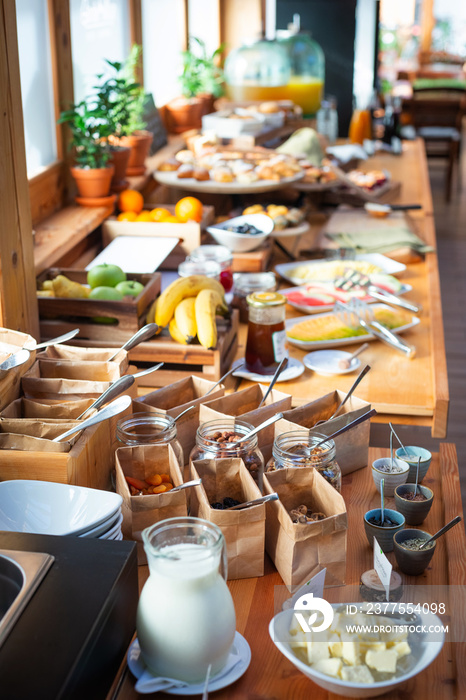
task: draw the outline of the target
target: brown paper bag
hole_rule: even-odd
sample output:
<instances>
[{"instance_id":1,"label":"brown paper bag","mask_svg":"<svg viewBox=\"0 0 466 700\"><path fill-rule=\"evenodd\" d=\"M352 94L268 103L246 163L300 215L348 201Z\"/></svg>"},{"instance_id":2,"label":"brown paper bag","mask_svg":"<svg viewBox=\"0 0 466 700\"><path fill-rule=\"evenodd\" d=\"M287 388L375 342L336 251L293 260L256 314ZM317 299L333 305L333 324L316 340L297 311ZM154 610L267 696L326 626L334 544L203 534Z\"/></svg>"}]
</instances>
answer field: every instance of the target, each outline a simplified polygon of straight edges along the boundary
<instances>
[{"instance_id":1,"label":"brown paper bag","mask_svg":"<svg viewBox=\"0 0 466 700\"><path fill-rule=\"evenodd\" d=\"M190 514L213 522L221 529L226 541L228 564L228 580L235 579L262 576L264 572L265 516L265 503L235 511L218 510L211 507L210 503L222 500L228 496L242 502L261 497L260 491L241 459L205 460L194 461L191 466L191 478L202 478L202 485L191 489Z\"/></svg>"},{"instance_id":2,"label":"brown paper bag","mask_svg":"<svg viewBox=\"0 0 466 700\"><path fill-rule=\"evenodd\" d=\"M130 476L143 480L154 473L161 474L170 474L172 485L179 486L183 481L180 469L172 447L166 443L165 445L143 445L131 447L121 447L117 449L115 454L116 470L116 490L123 498L122 510L123 516L122 532L125 538L135 540L137 544L138 554L138 564L143 565L147 564L147 560L142 543L142 531L151 525L167 518L187 516L187 490L138 496L132 496L125 477Z\"/></svg>"},{"instance_id":3,"label":"brown paper bag","mask_svg":"<svg viewBox=\"0 0 466 700\"><path fill-rule=\"evenodd\" d=\"M345 584L346 568L347 521L346 507L343 497L313 468L289 468L267 473L264 477L264 493L268 494L277 491L280 500L267 503L266 530L266 548L285 584L291 591L302 585L322 569L326 568L326 586L337 586ZM288 511L304 504L314 512L323 512L327 517L320 521L305 524L293 523Z\"/></svg>"},{"instance_id":4,"label":"brown paper bag","mask_svg":"<svg viewBox=\"0 0 466 700\"><path fill-rule=\"evenodd\" d=\"M112 355L116 352L115 348L99 348L83 347L67 345L53 345L47 347L38 357L38 359L46 358L65 361L73 361L86 362L91 361L107 363ZM119 369L120 375L126 374L129 365L128 354L125 350L120 350L111 363L117 365Z\"/></svg>"},{"instance_id":5,"label":"brown paper bag","mask_svg":"<svg viewBox=\"0 0 466 700\"><path fill-rule=\"evenodd\" d=\"M85 380L103 382L115 381L121 376L120 369L118 364L109 362L91 361L84 362L81 360L72 361L43 357L39 356L35 363L38 367L39 372L38 376L42 378L59 378L73 380Z\"/></svg>"},{"instance_id":6,"label":"brown paper bag","mask_svg":"<svg viewBox=\"0 0 466 700\"><path fill-rule=\"evenodd\" d=\"M72 435L68 440L55 443L53 439L78 424L76 421L41 419L18 419L1 417L0 422L0 449L11 450L21 450L41 452L69 452L72 446L78 438L79 434Z\"/></svg>"},{"instance_id":7,"label":"brown paper bag","mask_svg":"<svg viewBox=\"0 0 466 700\"><path fill-rule=\"evenodd\" d=\"M345 396L345 392L334 391L307 404L284 412L284 418L273 425L275 436L302 428L308 428L312 434L317 433L324 435L329 435L343 427L371 409L371 404L353 396L347 401L338 416L324 424L312 430L313 426L320 420L326 420L331 416ZM370 421L365 421L335 439L336 459L340 467L343 476L356 470L367 466L370 431Z\"/></svg>"},{"instance_id":8,"label":"brown paper bag","mask_svg":"<svg viewBox=\"0 0 466 700\"><path fill-rule=\"evenodd\" d=\"M223 384L219 385L208 397L204 396L216 383L192 376L177 381L167 386L133 400L133 413L155 411L167 414L173 418L191 405L195 407L177 421L177 437L183 449L185 464L189 464L189 455L195 444L196 431L199 424L199 407L203 402L223 396L225 389Z\"/></svg>"},{"instance_id":9,"label":"brown paper bag","mask_svg":"<svg viewBox=\"0 0 466 700\"><path fill-rule=\"evenodd\" d=\"M269 387L257 384L239 392L230 394L207 402L200 407L199 422L201 424L213 420L217 420L226 416L231 417L237 417L256 427L261 423L277 413L291 410L292 396L273 389L262 407L258 407ZM272 425L258 433L258 444L266 462L270 459L274 435L274 429Z\"/></svg>"},{"instance_id":10,"label":"brown paper bag","mask_svg":"<svg viewBox=\"0 0 466 700\"><path fill-rule=\"evenodd\" d=\"M42 418L72 420L76 420L93 402L92 398L66 402L57 402L59 401L45 403L30 399L20 398L11 403L1 412L0 416L6 418L21 418L25 419L32 418Z\"/></svg>"}]
</instances>

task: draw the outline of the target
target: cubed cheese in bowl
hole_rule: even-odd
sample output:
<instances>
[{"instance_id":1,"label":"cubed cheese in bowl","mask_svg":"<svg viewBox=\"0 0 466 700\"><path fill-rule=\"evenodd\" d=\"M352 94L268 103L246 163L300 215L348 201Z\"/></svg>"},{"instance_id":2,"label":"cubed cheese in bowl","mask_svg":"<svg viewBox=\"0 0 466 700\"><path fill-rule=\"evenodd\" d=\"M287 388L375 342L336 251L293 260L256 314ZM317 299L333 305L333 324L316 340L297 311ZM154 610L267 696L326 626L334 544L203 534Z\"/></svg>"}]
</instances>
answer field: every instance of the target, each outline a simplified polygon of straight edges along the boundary
<instances>
[{"instance_id":1,"label":"cubed cheese in bowl","mask_svg":"<svg viewBox=\"0 0 466 700\"><path fill-rule=\"evenodd\" d=\"M385 618L364 613L364 604L356 603L351 606L360 610L354 615L346 615L342 605L334 605L334 620L326 631L305 633L293 609L283 610L272 619L269 626L269 633L274 643L284 656L317 685L335 694L347 697L360 698L376 697L393 690L420 673L434 660L441 650L444 642L444 632L429 632L421 636L408 634L408 630L400 625L403 615ZM442 629L442 622L434 613L422 612L414 624L425 625L427 629ZM397 631L388 635L375 630L383 624ZM356 626L365 625L369 627L364 631L356 630ZM303 612L303 618L307 620L311 611ZM313 625L321 624L318 619Z\"/></svg>"}]
</instances>

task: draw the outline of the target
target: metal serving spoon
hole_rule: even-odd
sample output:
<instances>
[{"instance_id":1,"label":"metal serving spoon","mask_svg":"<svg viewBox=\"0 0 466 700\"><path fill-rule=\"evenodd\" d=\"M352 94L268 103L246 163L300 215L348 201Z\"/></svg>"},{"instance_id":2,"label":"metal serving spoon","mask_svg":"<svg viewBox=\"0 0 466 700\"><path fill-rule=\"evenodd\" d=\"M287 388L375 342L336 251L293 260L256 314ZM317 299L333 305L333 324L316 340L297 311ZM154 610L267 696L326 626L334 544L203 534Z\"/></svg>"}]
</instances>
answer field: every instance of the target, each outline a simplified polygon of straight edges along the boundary
<instances>
[{"instance_id":1,"label":"metal serving spoon","mask_svg":"<svg viewBox=\"0 0 466 700\"><path fill-rule=\"evenodd\" d=\"M152 337L157 331L159 327L156 323L151 323L144 326L140 329L127 341L119 348L115 351L107 361L109 362L113 360L117 356L120 351L124 350L128 351L136 346L142 342Z\"/></svg>"},{"instance_id":2,"label":"metal serving spoon","mask_svg":"<svg viewBox=\"0 0 466 700\"><path fill-rule=\"evenodd\" d=\"M43 342L36 344L35 350L42 349L52 345L56 345L67 341L72 339L79 333L80 329L77 328L62 335Z\"/></svg>"},{"instance_id":3,"label":"metal serving spoon","mask_svg":"<svg viewBox=\"0 0 466 700\"><path fill-rule=\"evenodd\" d=\"M315 449L325 442L336 437L341 434L345 432L351 428L369 419L377 413L376 409L371 409L371 410L360 416L353 421L344 426L337 431L325 437L317 443L311 448L311 451Z\"/></svg>"},{"instance_id":4,"label":"metal serving spoon","mask_svg":"<svg viewBox=\"0 0 466 700\"><path fill-rule=\"evenodd\" d=\"M58 436L51 441L55 442L59 442L78 432L80 432L85 429L117 415L130 406L132 400L130 396L125 395L116 399L111 403L103 408L94 415Z\"/></svg>"},{"instance_id":5,"label":"metal serving spoon","mask_svg":"<svg viewBox=\"0 0 466 700\"><path fill-rule=\"evenodd\" d=\"M242 364L234 366L219 379L204 395L204 397L207 396L214 391L217 386L218 386L229 376L236 370L244 366L244 362Z\"/></svg>"},{"instance_id":6,"label":"metal serving spoon","mask_svg":"<svg viewBox=\"0 0 466 700\"><path fill-rule=\"evenodd\" d=\"M0 364L0 376L4 376L8 371L14 368L22 365L27 362L30 357L30 351L24 348L16 352L11 355Z\"/></svg>"},{"instance_id":7,"label":"metal serving spoon","mask_svg":"<svg viewBox=\"0 0 466 700\"><path fill-rule=\"evenodd\" d=\"M230 443L225 443L229 446L235 445L248 440L263 429L283 418L283 413L278 413L269 418L246 434L245 434L236 440Z\"/></svg>"},{"instance_id":8,"label":"metal serving spoon","mask_svg":"<svg viewBox=\"0 0 466 700\"><path fill-rule=\"evenodd\" d=\"M246 502L241 503L237 505L226 508L223 510L237 510L254 505L265 503L267 502L279 500L279 495L275 492Z\"/></svg>"},{"instance_id":9,"label":"metal serving spoon","mask_svg":"<svg viewBox=\"0 0 466 700\"><path fill-rule=\"evenodd\" d=\"M457 516L449 522L431 537L420 545L419 550L423 549L428 543L433 541L437 539L457 524L462 520L462 516Z\"/></svg>"},{"instance_id":10,"label":"metal serving spoon","mask_svg":"<svg viewBox=\"0 0 466 700\"><path fill-rule=\"evenodd\" d=\"M314 428L333 419L340 411L344 405L351 396L354 391L357 387L365 375L370 371L371 367L370 365L366 365L361 371L353 384L345 396L332 415L327 419L318 421L313 427Z\"/></svg>"},{"instance_id":11,"label":"metal serving spoon","mask_svg":"<svg viewBox=\"0 0 466 700\"><path fill-rule=\"evenodd\" d=\"M172 493L176 491L180 491L186 488L189 488L195 486L201 485L203 479L199 478L198 479L192 480L184 483L171 489L169 493Z\"/></svg>"},{"instance_id":12,"label":"metal serving spoon","mask_svg":"<svg viewBox=\"0 0 466 700\"><path fill-rule=\"evenodd\" d=\"M265 402L268 396L272 390L280 375L286 366L288 361L288 357L284 357L281 361L276 370L268 388L259 404L258 408L260 408Z\"/></svg>"}]
</instances>

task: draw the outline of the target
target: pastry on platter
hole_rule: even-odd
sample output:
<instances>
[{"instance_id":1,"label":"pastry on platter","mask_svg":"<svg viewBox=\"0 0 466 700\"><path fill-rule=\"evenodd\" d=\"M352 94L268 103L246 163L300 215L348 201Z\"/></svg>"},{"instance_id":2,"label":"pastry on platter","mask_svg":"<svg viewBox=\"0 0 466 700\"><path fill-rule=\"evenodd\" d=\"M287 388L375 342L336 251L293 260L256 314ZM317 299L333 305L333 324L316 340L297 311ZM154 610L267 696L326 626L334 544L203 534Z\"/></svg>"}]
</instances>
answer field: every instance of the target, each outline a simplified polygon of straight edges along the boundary
<instances>
[{"instance_id":1,"label":"pastry on platter","mask_svg":"<svg viewBox=\"0 0 466 700\"><path fill-rule=\"evenodd\" d=\"M176 171L180 166L180 162L175 158L170 158L165 161L159 165L158 170L161 171L165 172Z\"/></svg>"}]
</instances>

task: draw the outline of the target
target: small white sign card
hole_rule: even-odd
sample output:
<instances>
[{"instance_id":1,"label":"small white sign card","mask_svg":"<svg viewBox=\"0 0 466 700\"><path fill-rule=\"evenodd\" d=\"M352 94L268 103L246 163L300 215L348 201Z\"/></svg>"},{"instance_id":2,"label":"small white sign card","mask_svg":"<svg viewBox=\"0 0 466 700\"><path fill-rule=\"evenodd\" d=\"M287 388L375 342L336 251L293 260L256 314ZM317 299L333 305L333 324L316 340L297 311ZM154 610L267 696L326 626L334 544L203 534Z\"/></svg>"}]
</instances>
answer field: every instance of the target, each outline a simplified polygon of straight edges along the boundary
<instances>
[{"instance_id":1,"label":"small white sign card","mask_svg":"<svg viewBox=\"0 0 466 700\"><path fill-rule=\"evenodd\" d=\"M155 271L178 244L179 239L175 237L122 236L117 236L85 269L89 270L95 266L104 263L118 265L126 272L135 273L151 273Z\"/></svg>"},{"instance_id":2,"label":"small white sign card","mask_svg":"<svg viewBox=\"0 0 466 700\"><path fill-rule=\"evenodd\" d=\"M388 603L389 601L390 584L392 569L392 565L383 552L376 538L374 536L374 567L386 592L386 597Z\"/></svg>"}]
</instances>

